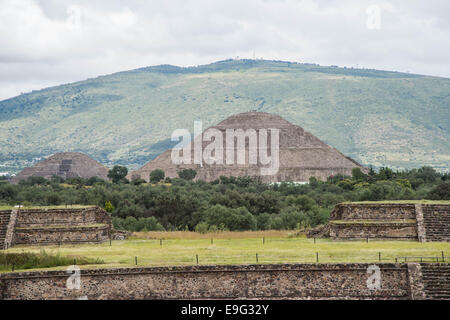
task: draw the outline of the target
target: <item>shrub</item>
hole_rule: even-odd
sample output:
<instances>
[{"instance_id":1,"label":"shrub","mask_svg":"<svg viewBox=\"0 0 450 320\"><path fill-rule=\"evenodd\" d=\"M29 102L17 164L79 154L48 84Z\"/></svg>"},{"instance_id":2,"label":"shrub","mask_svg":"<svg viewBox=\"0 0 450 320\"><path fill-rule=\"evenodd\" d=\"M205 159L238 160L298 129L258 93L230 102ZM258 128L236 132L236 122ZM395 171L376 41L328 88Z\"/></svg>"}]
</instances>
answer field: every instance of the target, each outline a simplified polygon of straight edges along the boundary
<instances>
[{"instance_id":1,"label":"shrub","mask_svg":"<svg viewBox=\"0 0 450 320\"><path fill-rule=\"evenodd\" d=\"M113 218L112 221L114 228L118 230L125 230L134 232L145 231L165 231L164 227L159 223L155 217L141 218L136 219L136 218L129 216L124 219L116 217Z\"/></svg>"},{"instance_id":2,"label":"shrub","mask_svg":"<svg viewBox=\"0 0 450 320\"><path fill-rule=\"evenodd\" d=\"M195 177L197 173L194 169L184 169L179 172L178 173L178 174L181 179L188 180L193 180Z\"/></svg>"},{"instance_id":3,"label":"shrub","mask_svg":"<svg viewBox=\"0 0 450 320\"><path fill-rule=\"evenodd\" d=\"M150 182L153 183L157 183L164 179L165 178L165 174L163 170L159 169L155 169L157 170L153 170L150 174Z\"/></svg>"},{"instance_id":4,"label":"shrub","mask_svg":"<svg viewBox=\"0 0 450 320\"><path fill-rule=\"evenodd\" d=\"M105 204L105 210L110 213L114 211L115 208L114 207L111 203L112 202L108 201Z\"/></svg>"},{"instance_id":5,"label":"shrub","mask_svg":"<svg viewBox=\"0 0 450 320\"><path fill-rule=\"evenodd\" d=\"M200 223L196 225L195 229L195 233L196 232L204 234L208 232L209 228L209 226L207 222L200 222Z\"/></svg>"},{"instance_id":6,"label":"shrub","mask_svg":"<svg viewBox=\"0 0 450 320\"><path fill-rule=\"evenodd\" d=\"M221 205L216 205L211 207L205 211L206 222L207 222L209 226L215 225L218 226L222 225L226 228L232 231L256 230L257 223L256 219L245 207L235 208L228 208Z\"/></svg>"},{"instance_id":7,"label":"shrub","mask_svg":"<svg viewBox=\"0 0 450 320\"><path fill-rule=\"evenodd\" d=\"M110 178L111 179L113 183L118 183L124 181L126 176L128 173L128 169L125 167L116 165L116 166L113 167L113 169L109 170L108 174L108 178Z\"/></svg>"},{"instance_id":8,"label":"shrub","mask_svg":"<svg viewBox=\"0 0 450 320\"><path fill-rule=\"evenodd\" d=\"M427 199L436 200L450 200L450 182L444 182L435 187L428 193L427 198Z\"/></svg>"}]
</instances>

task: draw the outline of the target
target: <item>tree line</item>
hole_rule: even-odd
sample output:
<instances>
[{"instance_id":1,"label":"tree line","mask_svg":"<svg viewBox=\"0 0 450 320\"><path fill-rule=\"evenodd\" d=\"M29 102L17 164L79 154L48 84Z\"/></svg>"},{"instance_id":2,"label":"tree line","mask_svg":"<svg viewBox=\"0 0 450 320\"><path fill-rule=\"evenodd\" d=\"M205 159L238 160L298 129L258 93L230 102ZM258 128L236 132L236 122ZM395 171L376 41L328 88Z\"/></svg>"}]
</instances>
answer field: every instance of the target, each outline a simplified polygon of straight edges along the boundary
<instances>
[{"instance_id":1,"label":"tree line","mask_svg":"<svg viewBox=\"0 0 450 320\"><path fill-rule=\"evenodd\" d=\"M58 177L47 179L40 177L31 177L14 186L5 179L0 181L0 205L39 205L94 204L102 207L112 214L114 226L118 229L134 231L169 230L191 230L201 232L225 230L235 231L246 230L295 229L314 227L327 222L332 208L338 203L348 201L367 201L419 199L450 200L450 184L449 175L437 172L433 168L427 167L403 171L394 171L386 166L377 172L371 169L367 175L358 168L353 169L352 176L334 175L323 182L311 177L308 184L298 184L290 182L267 184L248 177L221 177L213 182L194 181L196 174L195 170L187 169L180 171L178 178L166 178L162 170L155 170L150 173L150 183L136 176L129 182L125 177L129 171L124 167L116 166L109 171L110 181L104 181L98 178L75 178L64 180Z\"/></svg>"}]
</instances>

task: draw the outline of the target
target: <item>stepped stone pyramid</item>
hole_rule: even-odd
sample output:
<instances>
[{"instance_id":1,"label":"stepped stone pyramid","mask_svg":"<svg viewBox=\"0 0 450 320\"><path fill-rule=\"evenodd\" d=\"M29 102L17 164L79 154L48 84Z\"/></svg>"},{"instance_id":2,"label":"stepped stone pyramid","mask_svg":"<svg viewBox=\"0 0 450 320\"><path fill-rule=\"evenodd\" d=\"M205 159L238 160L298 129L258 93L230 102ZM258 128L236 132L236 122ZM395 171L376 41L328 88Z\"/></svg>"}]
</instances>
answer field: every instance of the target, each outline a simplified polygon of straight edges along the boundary
<instances>
[{"instance_id":1,"label":"stepped stone pyramid","mask_svg":"<svg viewBox=\"0 0 450 320\"><path fill-rule=\"evenodd\" d=\"M224 149L226 145L226 129L254 129L259 135L260 129L279 129L279 169L275 174L267 175L261 175L261 168L265 166L260 163L254 164L249 163L248 139L246 139L245 164L194 164L193 160L190 164L174 164L171 158L171 150L168 150L138 170L130 173L128 178L139 177L148 181L151 170L162 169L169 178L177 177L180 170L187 168L191 168L197 171L196 180L212 181L222 176L247 176L258 178L264 182L277 182L286 181L301 182L308 181L311 176L325 181L329 176L340 174L350 175L353 168L358 168L367 173L367 169L352 159L344 155L334 148L326 144L316 137L302 128L289 122L277 115L261 112L250 111L231 116L213 127L204 130L202 134L195 137L193 141L202 141L203 149L212 141L203 141L203 135L210 129L216 129L222 132L224 137ZM191 141L191 155L194 159L194 143ZM270 147L270 134L267 142Z\"/></svg>"},{"instance_id":2,"label":"stepped stone pyramid","mask_svg":"<svg viewBox=\"0 0 450 320\"><path fill-rule=\"evenodd\" d=\"M32 176L40 176L48 179L54 176L58 176L64 179L78 177L86 178L97 177L108 181L108 169L98 162L84 154L76 152L64 152L62 153L57 153L31 167L26 168L17 175L12 181L12 183L17 183L22 180Z\"/></svg>"}]
</instances>

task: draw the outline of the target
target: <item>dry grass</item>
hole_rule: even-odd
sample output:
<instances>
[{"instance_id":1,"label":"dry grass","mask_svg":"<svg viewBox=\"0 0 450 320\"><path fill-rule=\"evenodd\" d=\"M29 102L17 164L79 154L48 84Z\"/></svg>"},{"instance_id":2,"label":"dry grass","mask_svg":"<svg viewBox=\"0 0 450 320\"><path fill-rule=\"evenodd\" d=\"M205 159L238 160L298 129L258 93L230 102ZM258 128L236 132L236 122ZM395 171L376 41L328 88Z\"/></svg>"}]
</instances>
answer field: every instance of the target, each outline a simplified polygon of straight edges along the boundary
<instances>
[{"instance_id":1,"label":"dry grass","mask_svg":"<svg viewBox=\"0 0 450 320\"><path fill-rule=\"evenodd\" d=\"M185 240L208 239L239 239L268 238L287 238L294 235L297 235L297 233L293 231L279 230L269 230L267 231L251 231L233 232L229 231L215 232L203 234L195 232L189 231L162 232L158 231L144 232L134 232L131 239L174 239Z\"/></svg>"}]
</instances>

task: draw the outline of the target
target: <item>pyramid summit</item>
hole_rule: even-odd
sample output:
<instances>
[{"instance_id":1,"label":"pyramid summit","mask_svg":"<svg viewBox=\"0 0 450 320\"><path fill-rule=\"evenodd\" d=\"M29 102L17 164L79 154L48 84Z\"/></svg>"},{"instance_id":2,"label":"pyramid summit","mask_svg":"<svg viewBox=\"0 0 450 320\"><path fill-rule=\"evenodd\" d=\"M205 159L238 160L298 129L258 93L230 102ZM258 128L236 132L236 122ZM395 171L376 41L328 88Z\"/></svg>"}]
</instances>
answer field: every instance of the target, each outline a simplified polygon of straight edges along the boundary
<instances>
[{"instance_id":1,"label":"pyramid summit","mask_svg":"<svg viewBox=\"0 0 450 320\"><path fill-rule=\"evenodd\" d=\"M156 169L162 169L168 178L178 177L178 172L184 169L193 169L197 171L196 180L212 181L224 176L249 176L265 182L275 182L288 181L301 182L308 181L311 176L325 181L330 176L338 174L351 175L351 170L357 167L364 171L367 170L363 166L322 141L299 126L293 124L277 115L261 112L251 111L230 116L215 126L209 128L194 138L187 148L191 150L190 154L193 162L177 164L173 162L173 150L168 150L138 170L130 173L129 178L141 178L149 181L150 172ZM229 151L233 151L231 158L237 155L237 146L229 148L227 132L231 130L253 131L258 142L257 155L261 149L261 133L269 132L269 141L271 141L273 132L278 131L278 170L272 174L261 174L261 169L268 166L258 161L252 164L249 145L251 140L247 135L245 139L245 161L241 163L234 163L230 164L225 161L211 164L195 161L195 145L201 145L204 151L212 142L211 135L207 133L213 131L223 133L223 158L227 158ZM273 154L270 143L268 143L268 154Z\"/></svg>"},{"instance_id":2,"label":"pyramid summit","mask_svg":"<svg viewBox=\"0 0 450 320\"><path fill-rule=\"evenodd\" d=\"M62 153L57 153L38 163L31 167L26 168L23 170L13 179L13 183L17 183L21 180L27 179L29 177L36 176L43 177L47 179L57 176L66 179L78 177L85 178L97 177L108 181L108 169L98 162L83 153L73 152L60 152Z\"/></svg>"}]
</instances>

